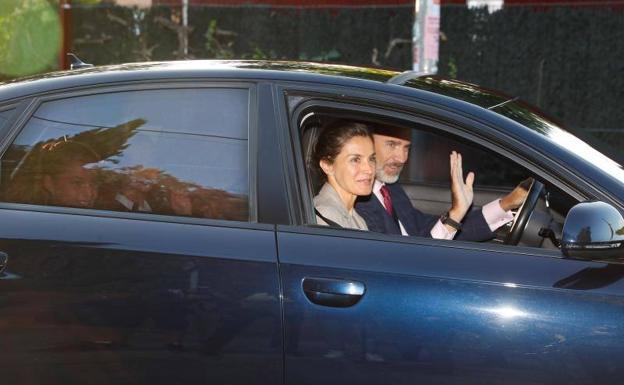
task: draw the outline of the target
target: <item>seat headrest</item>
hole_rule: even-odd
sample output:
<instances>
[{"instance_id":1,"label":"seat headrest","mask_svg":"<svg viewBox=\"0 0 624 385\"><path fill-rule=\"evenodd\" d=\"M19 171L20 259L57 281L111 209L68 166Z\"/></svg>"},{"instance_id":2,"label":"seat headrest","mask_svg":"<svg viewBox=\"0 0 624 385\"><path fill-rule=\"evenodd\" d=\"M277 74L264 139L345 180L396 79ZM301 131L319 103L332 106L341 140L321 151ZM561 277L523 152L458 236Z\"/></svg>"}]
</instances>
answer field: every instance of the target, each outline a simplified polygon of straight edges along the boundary
<instances>
[{"instance_id":1,"label":"seat headrest","mask_svg":"<svg viewBox=\"0 0 624 385\"><path fill-rule=\"evenodd\" d=\"M312 197L316 195L322 186L322 179L319 174L318 167L314 161L314 149L318 136L320 135L321 127L316 125L308 127L303 133L302 138L303 151L306 168L306 172L309 185L310 193Z\"/></svg>"}]
</instances>

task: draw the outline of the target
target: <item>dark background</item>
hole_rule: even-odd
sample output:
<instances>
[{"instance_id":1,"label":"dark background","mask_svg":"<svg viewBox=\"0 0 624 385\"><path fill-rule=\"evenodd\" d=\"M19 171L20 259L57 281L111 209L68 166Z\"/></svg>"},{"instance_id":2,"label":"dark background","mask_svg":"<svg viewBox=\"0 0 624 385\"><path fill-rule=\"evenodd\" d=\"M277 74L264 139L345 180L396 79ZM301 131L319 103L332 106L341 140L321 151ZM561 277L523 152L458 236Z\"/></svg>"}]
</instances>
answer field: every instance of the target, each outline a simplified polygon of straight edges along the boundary
<instances>
[{"instance_id":1,"label":"dark background","mask_svg":"<svg viewBox=\"0 0 624 385\"><path fill-rule=\"evenodd\" d=\"M617 156L624 147L624 110L620 105L624 100L624 8L604 6L509 6L492 13L485 8L470 9L463 5L449 4L441 8L441 33L438 71L440 75L474 83L516 96L538 106L573 132L596 145L612 156ZM252 59L310 60L406 70L412 68L411 39L414 15L412 6L321 8L261 6L257 4L230 6L190 6L189 11L188 55L181 51L181 8L177 6L154 6L143 9L122 7L101 3L95 6L74 5L69 18L71 27L70 49L86 61L97 65L148 60L235 58Z\"/></svg>"}]
</instances>

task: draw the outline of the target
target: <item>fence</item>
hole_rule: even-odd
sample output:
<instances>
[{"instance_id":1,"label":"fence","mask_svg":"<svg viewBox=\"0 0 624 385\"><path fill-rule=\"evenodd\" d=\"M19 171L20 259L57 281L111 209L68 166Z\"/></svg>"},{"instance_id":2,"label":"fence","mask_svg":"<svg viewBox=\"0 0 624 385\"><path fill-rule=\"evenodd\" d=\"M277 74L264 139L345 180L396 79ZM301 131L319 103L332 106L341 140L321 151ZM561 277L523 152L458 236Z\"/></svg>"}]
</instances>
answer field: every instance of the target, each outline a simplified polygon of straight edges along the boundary
<instances>
[{"instance_id":1,"label":"fence","mask_svg":"<svg viewBox=\"0 0 624 385\"><path fill-rule=\"evenodd\" d=\"M491 14L484 9L471 9L450 6L443 8L441 26L444 37L440 44L440 57L439 68L441 74L500 90L534 104L564 123L569 128L580 136L592 135L602 142L603 148L612 147L612 152L621 152L624 148L624 110L620 106L624 99L624 10L605 7L552 7L546 8L524 7L508 7Z\"/></svg>"},{"instance_id":2,"label":"fence","mask_svg":"<svg viewBox=\"0 0 624 385\"><path fill-rule=\"evenodd\" d=\"M609 144L600 146L610 153L621 153L624 147L624 110L619 106L624 99L624 17L623 8L554 6L541 8L513 6L489 14L485 8L471 9L457 5L442 6L439 69L441 75L475 83L502 91L537 105L548 114L558 119L579 136L592 136ZM413 18L413 6L303 8L299 7L271 7L254 4L231 6L191 6L188 13L188 30L181 26L182 14L179 6L154 6L145 9L121 7L102 2L95 6L74 6L71 12L72 50L88 62L102 64L149 60L167 60L179 58L224 58L310 60L405 69L411 69L411 34Z\"/></svg>"}]
</instances>

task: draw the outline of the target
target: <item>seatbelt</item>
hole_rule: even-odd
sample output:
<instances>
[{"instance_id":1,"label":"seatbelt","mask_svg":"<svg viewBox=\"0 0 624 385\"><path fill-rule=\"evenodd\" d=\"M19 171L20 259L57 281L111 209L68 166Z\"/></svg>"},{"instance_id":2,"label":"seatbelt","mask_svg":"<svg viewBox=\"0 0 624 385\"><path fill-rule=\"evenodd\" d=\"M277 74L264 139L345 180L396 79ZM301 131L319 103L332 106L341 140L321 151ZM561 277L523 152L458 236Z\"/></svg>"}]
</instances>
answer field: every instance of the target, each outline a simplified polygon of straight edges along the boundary
<instances>
[{"instance_id":1,"label":"seatbelt","mask_svg":"<svg viewBox=\"0 0 624 385\"><path fill-rule=\"evenodd\" d=\"M315 212L318 217L319 217L328 224L328 225L332 227L342 228L344 227L334 221L331 220L322 215L315 207Z\"/></svg>"}]
</instances>

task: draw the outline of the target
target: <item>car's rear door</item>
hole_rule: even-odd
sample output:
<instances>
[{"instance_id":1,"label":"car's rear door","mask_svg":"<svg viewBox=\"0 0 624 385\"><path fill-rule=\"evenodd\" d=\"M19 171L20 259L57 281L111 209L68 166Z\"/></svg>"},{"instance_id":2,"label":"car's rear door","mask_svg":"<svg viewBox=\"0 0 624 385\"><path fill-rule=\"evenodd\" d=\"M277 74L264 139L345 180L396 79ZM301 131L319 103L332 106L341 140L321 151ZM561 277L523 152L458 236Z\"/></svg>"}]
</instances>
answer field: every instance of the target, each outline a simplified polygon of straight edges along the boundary
<instances>
[{"instance_id":1,"label":"car's rear door","mask_svg":"<svg viewBox=\"0 0 624 385\"><path fill-rule=\"evenodd\" d=\"M196 82L192 84L174 82L94 88L31 99L23 117L17 120L10 137L5 138L2 159L2 202L0 206L0 255L7 260L0 278L0 376L6 384L196 384L217 383L240 384L280 383L282 379L282 339L274 226L258 223L262 205L256 197L267 189L257 181L258 146L267 151L275 142L258 102L258 86L252 83Z\"/></svg>"}]
</instances>

